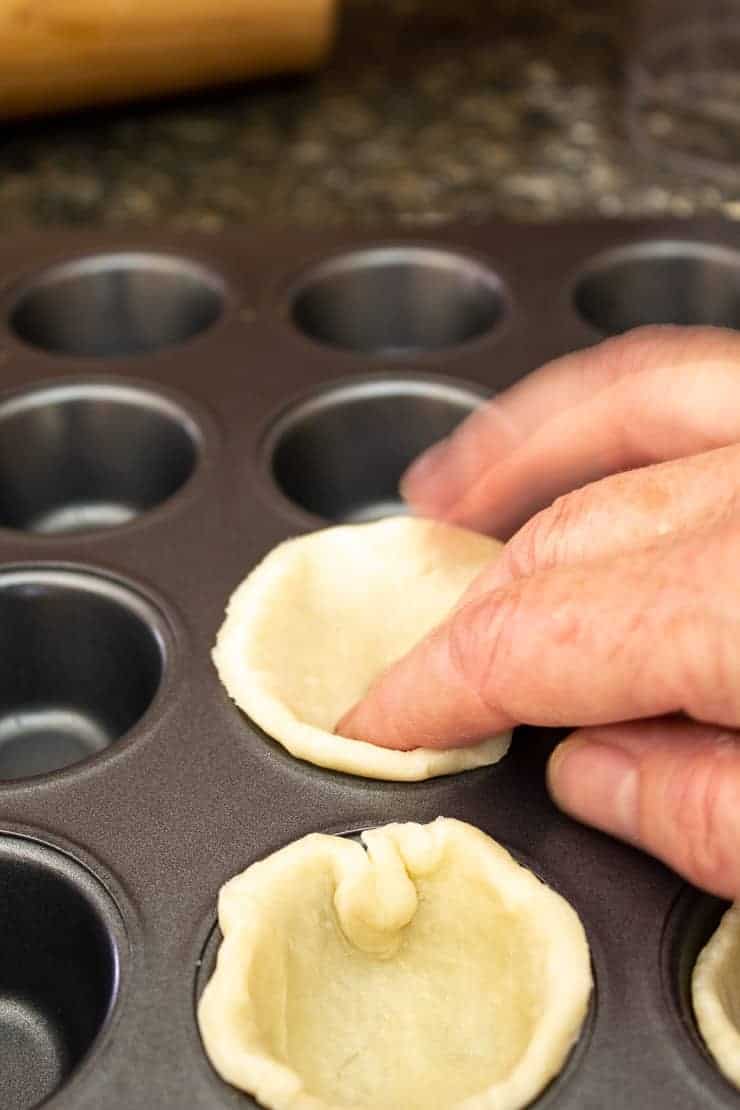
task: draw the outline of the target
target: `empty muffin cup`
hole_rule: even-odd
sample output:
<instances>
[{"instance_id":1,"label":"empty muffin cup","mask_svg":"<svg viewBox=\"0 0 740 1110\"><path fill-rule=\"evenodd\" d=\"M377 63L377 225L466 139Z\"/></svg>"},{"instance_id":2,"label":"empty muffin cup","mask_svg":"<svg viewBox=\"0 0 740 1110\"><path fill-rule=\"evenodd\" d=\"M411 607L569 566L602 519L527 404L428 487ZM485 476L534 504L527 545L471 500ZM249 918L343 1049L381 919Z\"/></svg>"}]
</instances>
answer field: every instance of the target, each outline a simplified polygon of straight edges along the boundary
<instances>
[{"instance_id":1,"label":"empty muffin cup","mask_svg":"<svg viewBox=\"0 0 740 1110\"><path fill-rule=\"evenodd\" d=\"M740 328L740 253L723 247L700 243L664 241L635 245L615 250L595 260L581 277L575 288L574 299L577 310L587 322L606 334L617 334L638 326L651 324L712 325L733 328Z\"/></svg>"},{"instance_id":2,"label":"empty muffin cup","mask_svg":"<svg viewBox=\"0 0 740 1110\"><path fill-rule=\"evenodd\" d=\"M88 871L63 854L34 841L4 835L0 839L0 1037L3 1064L0 1068L0 1105L6 1110L29 1110L51 1095L66 1081L91 1048L111 1012L118 990L120 949L124 930L117 911L101 886Z\"/></svg>"},{"instance_id":3,"label":"empty muffin cup","mask_svg":"<svg viewBox=\"0 0 740 1110\"><path fill-rule=\"evenodd\" d=\"M478 338L494 328L505 314L505 299L502 283L496 274L475 259L443 250L423 247L393 246L358 251L328 260L306 275L292 297L292 315L295 325L308 336L324 344L367 354L411 354L453 347Z\"/></svg>"},{"instance_id":4,"label":"empty muffin cup","mask_svg":"<svg viewBox=\"0 0 740 1110\"><path fill-rule=\"evenodd\" d=\"M350 523L374 520L403 511L398 485L405 469L420 452L446 436L483 400L484 395L467 386L430 379L379 377L327 388L290 408L271 427L264 446L265 465L282 493L299 507L327 520Z\"/></svg>"},{"instance_id":5,"label":"empty muffin cup","mask_svg":"<svg viewBox=\"0 0 740 1110\"><path fill-rule=\"evenodd\" d=\"M200 265L166 254L140 253L99 254L50 267L22 289L10 313L10 326L23 341L49 352L71 356L123 357L156 351L185 342L210 327L220 316L225 298L222 280Z\"/></svg>"},{"instance_id":6,"label":"empty muffin cup","mask_svg":"<svg viewBox=\"0 0 740 1110\"><path fill-rule=\"evenodd\" d=\"M56 771L103 751L132 728L149 707L159 686L164 668L164 639L161 619L144 599L112 581L90 574L65 569L7 569L0 574L0 780L10 780Z\"/></svg>"},{"instance_id":7,"label":"empty muffin cup","mask_svg":"<svg viewBox=\"0 0 740 1110\"><path fill-rule=\"evenodd\" d=\"M39 533L70 533L109 528L128 521L168 499L189 479L196 465L200 438L196 425L176 403L150 391L120 384L67 383L34 389L11 397L0 405L0 526Z\"/></svg>"}]
</instances>

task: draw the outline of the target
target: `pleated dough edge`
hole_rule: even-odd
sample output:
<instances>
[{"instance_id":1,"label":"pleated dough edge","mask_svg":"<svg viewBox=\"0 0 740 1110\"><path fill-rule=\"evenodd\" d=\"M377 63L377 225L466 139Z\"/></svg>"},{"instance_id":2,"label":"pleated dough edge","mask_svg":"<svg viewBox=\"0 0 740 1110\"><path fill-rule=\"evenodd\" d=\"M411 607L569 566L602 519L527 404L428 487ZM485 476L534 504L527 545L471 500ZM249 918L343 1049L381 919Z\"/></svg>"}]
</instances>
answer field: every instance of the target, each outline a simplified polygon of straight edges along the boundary
<instances>
[{"instance_id":1,"label":"pleated dough edge","mask_svg":"<svg viewBox=\"0 0 740 1110\"><path fill-rule=\"evenodd\" d=\"M211 654L214 665L229 696L250 720L295 757L325 768L367 778L390 781L418 781L493 765L507 753L511 742L511 731L503 732L478 744L462 748L442 750L419 748L407 751L392 750L325 731L301 721L270 693L260 671L251 671L242 664L243 650L241 629L250 627L252 614L259 610L263 596L282 571L282 558L289 546L306 537L301 536L283 542L266 555L234 591L227 604L226 617L218 632L216 644ZM338 526L325 532L361 527L373 528L378 524ZM459 533L467 531L445 524L444 528ZM418 521L432 527L440 527L436 522ZM399 524L407 523L407 518L399 518Z\"/></svg>"},{"instance_id":2,"label":"pleated dough edge","mask_svg":"<svg viewBox=\"0 0 740 1110\"><path fill-rule=\"evenodd\" d=\"M699 1029L706 1045L721 1071L734 1086L740 1089L740 1031L728 1016L719 995L718 981L722 976L725 963L734 943L740 944L740 903L734 903L724 914L717 929L699 954L692 973L691 986L692 1004Z\"/></svg>"},{"instance_id":3,"label":"pleated dough edge","mask_svg":"<svg viewBox=\"0 0 740 1110\"><path fill-rule=\"evenodd\" d=\"M426 827L414 823L385 825L362 835L394 841L412 876L434 866L434 859L447 841L456 840L458 848L476 858L486 879L509 906L529 910L549 950L547 1003L535 1034L508 1079L457 1103L448 1110L523 1110L560 1073L581 1032L587 1014L593 983L588 943L581 921L570 903L515 860L501 845L478 829L456 819L440 817ZM218 956L217 969L205 989L198 1007L198 1023L211 1063L226 1081L253 1094L261 1104L273 1110L347 1110L341 1106L328 1103L304 1091L300 1078L286 1066L266 1056L243 1036L235 1037L224 1018L234 1003L259 937L259 902L268 896L275 875L300 867L302 857L314 859L317 852L325 856L338 884L366 865L365 851L359 844L338 836L311 833L252 866L225 884L219 898L219 917L225 937ZM419 830L426 835L428 850L418 853Z\"/></svg>"}]
</instances>

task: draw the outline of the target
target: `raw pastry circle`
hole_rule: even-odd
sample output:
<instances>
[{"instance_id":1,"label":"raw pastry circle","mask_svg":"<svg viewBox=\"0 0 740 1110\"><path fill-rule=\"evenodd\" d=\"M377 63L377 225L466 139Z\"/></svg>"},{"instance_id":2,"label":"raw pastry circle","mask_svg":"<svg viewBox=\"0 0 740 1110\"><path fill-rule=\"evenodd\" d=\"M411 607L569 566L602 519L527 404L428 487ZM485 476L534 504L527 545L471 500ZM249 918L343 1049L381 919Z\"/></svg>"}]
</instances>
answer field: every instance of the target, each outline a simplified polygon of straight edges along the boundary
<instances>
[{"instance_id":1,"label":"raw pastry circle","mask_svg":"<svg viewBox=\"0 0 740 1110\"><path fill-rule=\"evenodd\" d=\"M740 1089L740 904L735 904L725 912L717 929L698 957L692 976L692 1002L699 1029L708 1048L720 1069L729 1081Z\"/></svg>"},{"instance_id":2,"label":"raw pastry circle","mask_svg":"<svg viewBox=\"0 0 740 1110\"><path fill-rule=\"evenodd\" d=\"M225 1080L250 1093L271 1110L516 1110L527 1105L560 1070L586 1016L592 983L588 945L580 920L570 905L482 832L457 820L439 818L430 825L394 824L363 833L364 843L312 833L249 868L221 888L218 919L224 936L215 971L200 1000L198 1019L204 1046L213 1066Z\"/></svg>"},{"instance_id":3,"label":"raw pastry circle","mask_svg":"<svg viewBox=\"0 0 740 1110\"><path fill-rule=\"evenodd\" d=\"M337 722L365 692L376 677L447 616L471 582L502 548L498 541L449 525L408 517L396 517L369 524L334 527L292 539L276 547L233 593L212 656L224 686L237 705L264 731L298 757L321 766L371 778L398 780L419 780L495 763L507 752L511 733L500 734L472 747L448 750L393 751L332 733Z\"/></svg>"}]
</instances>

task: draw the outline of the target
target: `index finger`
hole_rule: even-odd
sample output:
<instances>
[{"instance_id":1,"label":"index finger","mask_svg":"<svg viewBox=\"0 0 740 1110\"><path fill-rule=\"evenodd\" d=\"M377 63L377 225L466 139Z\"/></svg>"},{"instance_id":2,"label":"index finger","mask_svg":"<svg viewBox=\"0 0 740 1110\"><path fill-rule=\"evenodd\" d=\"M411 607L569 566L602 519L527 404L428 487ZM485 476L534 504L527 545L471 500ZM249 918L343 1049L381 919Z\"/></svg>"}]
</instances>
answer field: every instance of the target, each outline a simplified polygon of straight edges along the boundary
<instances>
[{"instance_id":1,"label":"index finger","mask_svg":"<svg viewBox=\"0 0 740 1110\"><path fill-rule=\"evenodd\" d=\"M556 727L598 725L677 713L731 727L740 724L740 650L735 639L740 607L735 603L734 566L740 551L740 530L735 525L593 563L559 566L484 594L462 606L376 681L362 701L336 726L339 734L397 749L421 747L448 748L472 744L519 723Z\"/></svg>"}]
</instances>

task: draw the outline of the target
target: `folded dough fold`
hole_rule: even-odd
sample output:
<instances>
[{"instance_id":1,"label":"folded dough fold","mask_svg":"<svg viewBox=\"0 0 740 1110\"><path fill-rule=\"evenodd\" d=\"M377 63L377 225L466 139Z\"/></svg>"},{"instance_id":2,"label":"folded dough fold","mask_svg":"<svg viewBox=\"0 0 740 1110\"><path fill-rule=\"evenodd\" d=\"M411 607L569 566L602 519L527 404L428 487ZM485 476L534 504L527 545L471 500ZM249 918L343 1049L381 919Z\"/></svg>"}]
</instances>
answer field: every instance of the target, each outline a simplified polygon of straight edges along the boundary
<instances>
[{"instance_id":1,"label":"folded dough fold","mask_svg":"<svg viewBox=\"0 0 740 1110\"><path fill-rule=\"evenodd\" d=\"M362 951L378 956L389 957L397 951L402 939L402 930L413 918L418 907L418 897L415 885L407 872L405 860L396 841L375 831L364 834L366 853L361 859L355 855L351 870L343 872L333 897L339 925L348 941Z\"/></svg>"},{"instance_id":2,"label":"folded dough fold","mask_svg":"<svg viewBox=\"0 0 740 1110\"><path fill-rule=\"evenodd\" d=\"M364 846L347 838L311 834L251 867L225 885L219 899L219 920L224 937L215 971L200 1000L198 1016L203 1041L211 1062L224 1079L251 1093L272 1110L517 1110L529 1103L561 1068L586 1015L592 982L588 947L579 919L571 907L482 832L456 820L441 818L429 825L395 824L363 833Z\"/></svg>"},{"instance_id":3,"label":"folded dough fold","mask_svg":"<svg viewBox=\"0 0 740 1110\"><path fill-rule=\"evenodd\" d=\"M257 725L296 756L318 765L367 777L394 780L418 780L496 763L508 750L511 734L507 732L470 747L446 750L395 751L334 734L334 726L371 685L372 681L448 615L475 577L499 554L502 545L497 541L451 525L403 516L369 524L332 527L287 541L275 548L232 594L212 657L228 694Z\"/></svg>"}]
</instances>

